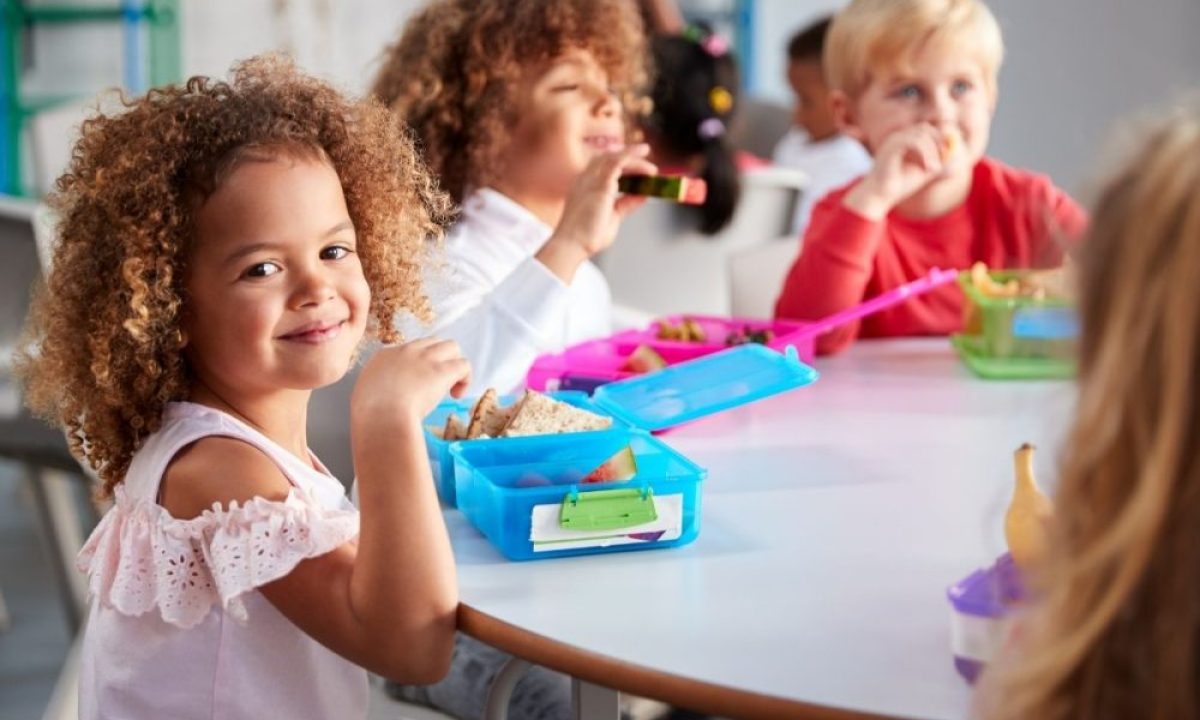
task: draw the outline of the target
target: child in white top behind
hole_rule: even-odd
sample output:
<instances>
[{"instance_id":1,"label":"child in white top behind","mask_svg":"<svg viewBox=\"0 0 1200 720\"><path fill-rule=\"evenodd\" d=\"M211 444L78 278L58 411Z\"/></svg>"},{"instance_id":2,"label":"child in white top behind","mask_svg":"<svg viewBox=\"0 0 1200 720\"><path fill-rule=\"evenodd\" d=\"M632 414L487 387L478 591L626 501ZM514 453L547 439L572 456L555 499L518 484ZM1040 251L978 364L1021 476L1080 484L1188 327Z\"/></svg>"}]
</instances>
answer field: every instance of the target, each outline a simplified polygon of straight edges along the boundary
<instances>
[{"instance_id":1,"label":"child in white top behind","mask_svg":"<svg viewBox=\"0 0 1200 720\"><path fill-rule=\"evenodd\" d=\"M795 94L794 125L776 146L772 157L775 164L801 169L808 177L793 222L792 233L802 235L808 223L814 205L831 190L842 186L867 172L871 166L871 158L860 142L840 133L829 99L829 88L825 79L822 59L825 36L832 21L832 17L826 17L799 31L790 41L788 47L788 81Z\"/></svg>"},{"instance_id":2,"label":"child in white top behind","mask_svg":"<svg viewBox=\"0 0 1200 720\"><path fill-rule=\"evenodd\" d=\"M450 391L461 393L470 372L453 343L425 340L378 351L362 371L351 404L351 427L362 518L307 446L306 415L310 392L345 375L365 335L395 343L394 314L429 315L421 287L421 257L449 209L388 112L376 104L351 102L323 83L304 77L283 60L259 57L239 65L228 83L199 78L131 100L122 112L88 119L52 201L61 219L47 288L36 299L18 368L30 407L67 430L74 450L101 478L100 496L116 499L78 557L94 596L82 647L79 699L81 718L366 718L368 670L408 682L431 682L446 673L453 644L457 595L453 561L426 459L420 420Z\"/></svg>"},{"instance_id":3,"label":"child in white top behind","mask_svg":"<svg viewBox=\"0 0 1200 720\"><path fill-rule=\"evenodd\" d=\"M618 0L436 0L411 19L385 59L373 92L414 130L431 169L462 207L462 215L447 237L447 262L430 290L437 318L432 330L457 340L474 368L474 394L491 385L505 391L521 385L536 356L612 332L612 301L605 278L589 259L613 242L621 218L645 199L618 195L617 180L622 173L654 173L645 145L627 145L632 138L631 112L638 106L646 78L646 39L635 3Z\"/></svg>"}]
</instances>

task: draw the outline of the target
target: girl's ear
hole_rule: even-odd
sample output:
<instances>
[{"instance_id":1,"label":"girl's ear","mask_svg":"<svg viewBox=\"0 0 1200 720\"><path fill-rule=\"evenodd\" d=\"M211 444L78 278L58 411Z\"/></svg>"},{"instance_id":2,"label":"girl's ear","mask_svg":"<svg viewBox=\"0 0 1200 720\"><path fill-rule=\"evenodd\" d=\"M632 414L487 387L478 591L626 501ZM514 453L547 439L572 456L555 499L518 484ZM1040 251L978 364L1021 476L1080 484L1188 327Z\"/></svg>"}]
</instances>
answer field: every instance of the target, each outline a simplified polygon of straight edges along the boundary
<instances>
[{"instance_id":1,"label":"girl's ear","mask_svg":"<svg viewBox=\"0 0 1200 720\"><path fill-rule=\"evenodd\" d=\"M835 121L840 131L845 135L865 144L865 135L858 125L853 100L842 90L830 90L829 100Z\"/></svg>"}]
</instances>

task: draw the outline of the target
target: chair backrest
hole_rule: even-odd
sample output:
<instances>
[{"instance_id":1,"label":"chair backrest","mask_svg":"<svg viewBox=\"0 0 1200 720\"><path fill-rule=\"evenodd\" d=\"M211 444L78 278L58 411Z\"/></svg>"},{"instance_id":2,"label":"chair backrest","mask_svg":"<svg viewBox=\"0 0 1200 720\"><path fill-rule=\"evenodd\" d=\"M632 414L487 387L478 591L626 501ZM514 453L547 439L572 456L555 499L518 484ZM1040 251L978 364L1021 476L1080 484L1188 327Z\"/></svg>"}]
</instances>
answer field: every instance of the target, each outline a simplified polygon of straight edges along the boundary
<instances>
[{"instance_id":1,"label":"chair backrest","mask_svg":"<svg viewBox=\"0 0 1200 720\"><path fill-rule=\"evenodd\" d=\"M729 281L731 293L731 314L740 317L768 318L773 316L774 306L782 288L783 282L792 264L798 255L800 246L797 236L787 235L764 244L745 249L729 258Z\"/></svg>"},{"instance_id":2,"label":"chair backrest","mask_svg":"<svg viewBox=\"0 0 1200 720\"><path fill-rule=\"evenodd\" d=\"M623 223L616 242L596 260L607 277L615 303L659 315L685 313L729 315L731 308L727 264L730 256L747 248L766 243L786 232L805 180L804 175L794 169L762 168L744 174L741 199L730 225L716 235L706 236L696 231L694 209L654 200L632 214Z\"/></svg>"}]
</instances>

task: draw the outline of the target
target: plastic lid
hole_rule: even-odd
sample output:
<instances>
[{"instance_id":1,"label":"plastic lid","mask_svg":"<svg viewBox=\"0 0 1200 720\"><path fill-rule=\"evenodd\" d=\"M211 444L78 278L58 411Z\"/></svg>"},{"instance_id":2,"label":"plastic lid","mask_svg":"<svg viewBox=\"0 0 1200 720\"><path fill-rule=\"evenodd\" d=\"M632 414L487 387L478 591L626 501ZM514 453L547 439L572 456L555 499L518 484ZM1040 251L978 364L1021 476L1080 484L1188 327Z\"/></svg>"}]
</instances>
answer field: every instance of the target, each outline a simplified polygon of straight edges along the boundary
<instances>
[{"instance_id":1,"label":"plastic lid","mask_svg":"<svg viewBox=\"0 0 1200 720\"><path fill-rule=\"evenodd\" d=\"M795 348L789 345L784 355L760 345L751 344L737 347L675 365L653 373L604 385L596 389L593 399L598 406L641 429L657 431L813 383L819 378L817 371L799 361Z\"/></svg>"}]
</instances>

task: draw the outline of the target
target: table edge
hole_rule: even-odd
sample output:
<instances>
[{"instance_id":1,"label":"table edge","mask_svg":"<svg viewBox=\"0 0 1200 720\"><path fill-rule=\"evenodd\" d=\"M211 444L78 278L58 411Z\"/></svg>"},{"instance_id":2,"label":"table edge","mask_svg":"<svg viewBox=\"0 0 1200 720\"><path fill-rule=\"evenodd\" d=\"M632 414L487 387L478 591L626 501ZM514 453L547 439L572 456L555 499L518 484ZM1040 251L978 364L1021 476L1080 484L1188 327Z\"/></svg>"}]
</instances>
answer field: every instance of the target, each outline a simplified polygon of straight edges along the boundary
<instances>
[{"instance_id":1,"label":"table edge","mask_svg":"<svg viewBox=\"0 0 1200 720\"><path fill-rule=\"evenodd\" d=\"M692 710L726 717L756 719L794 718L806 720L898 720L896 716L881 715L785 699L684 677L615 659L531 632L460 603L457 612L458 629L473 638L528 661L601 686L669 703Z\"/></svg>"}]
</instances>

